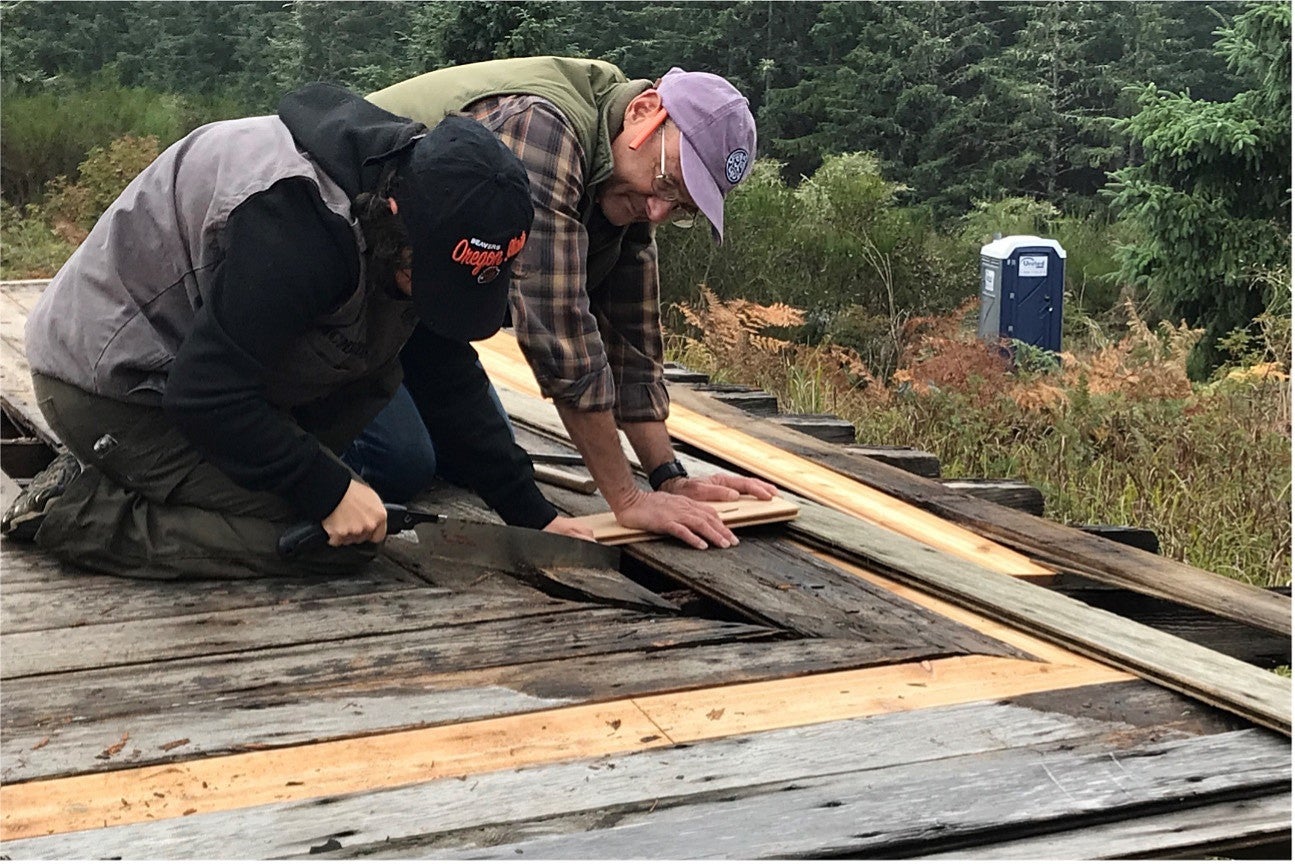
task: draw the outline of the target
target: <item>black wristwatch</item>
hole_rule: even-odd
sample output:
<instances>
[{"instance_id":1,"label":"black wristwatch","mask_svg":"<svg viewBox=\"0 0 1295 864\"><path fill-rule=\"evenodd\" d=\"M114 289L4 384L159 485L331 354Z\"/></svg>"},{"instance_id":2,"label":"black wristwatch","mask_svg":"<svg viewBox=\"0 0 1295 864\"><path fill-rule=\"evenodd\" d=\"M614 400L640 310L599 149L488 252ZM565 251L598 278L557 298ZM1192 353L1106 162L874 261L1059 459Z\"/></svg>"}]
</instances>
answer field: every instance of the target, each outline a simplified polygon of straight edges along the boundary
<instances>
[{"instance_id":1,"label":"black wristwatch","mask_svg":"<svg viewBox=\"0 0 1295 864\"><path fill-rule=\"evenodd\" d=\"M681 463L677 459L665 463L652 470L648 476L648 481L653 491L659 491L664 484L670 480L679 477L687 477L688 473Z\"/></svg>"}]
</instances>

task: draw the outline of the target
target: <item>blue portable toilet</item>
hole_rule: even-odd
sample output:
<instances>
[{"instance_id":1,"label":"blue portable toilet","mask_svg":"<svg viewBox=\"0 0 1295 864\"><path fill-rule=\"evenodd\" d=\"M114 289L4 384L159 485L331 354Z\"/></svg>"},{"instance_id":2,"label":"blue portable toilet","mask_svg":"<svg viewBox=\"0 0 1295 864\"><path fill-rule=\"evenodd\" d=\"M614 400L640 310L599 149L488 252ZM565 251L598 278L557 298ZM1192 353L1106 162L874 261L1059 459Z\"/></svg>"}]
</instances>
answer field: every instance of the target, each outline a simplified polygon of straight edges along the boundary
<instances>
[{"instance_id":1,"label":"blue portable toilet","mask_svg":"<svg viewBox=\"0 0 1295 864\"><path fill-rule=\"evenodd\" d=\"M981 339L996 343L1001 338L1012 339L1058 353L1061 345L1062 305L1066 253L1057 241L1029 235L1015 235L994 240L981 248L981 301L978 334Z\"/></svg>"}]
</instances>

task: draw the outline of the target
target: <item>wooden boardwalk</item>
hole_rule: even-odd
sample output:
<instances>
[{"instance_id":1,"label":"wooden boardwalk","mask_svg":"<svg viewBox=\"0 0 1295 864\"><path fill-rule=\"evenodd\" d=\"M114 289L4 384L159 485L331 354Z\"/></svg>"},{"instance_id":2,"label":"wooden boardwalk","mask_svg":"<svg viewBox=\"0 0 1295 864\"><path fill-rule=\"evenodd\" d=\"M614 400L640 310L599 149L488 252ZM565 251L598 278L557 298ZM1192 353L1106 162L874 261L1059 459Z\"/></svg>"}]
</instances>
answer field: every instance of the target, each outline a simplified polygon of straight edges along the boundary
<instances>
[{"instance_id":1,"label":"wooden boardwalk","mask_svg":"<svg viewBox=\"0 0 1295 864\"><path fill-rule=\"evenodd\" d=\"M661 604L551 594L519 575L421 560L400 537L366 573L347 579L158 583L124 580L63 567L33 548L5 543L0 560L0 852L11 858L507 857L512 858L872 857L1063 858L1199 855L1251 845L1279 855L1290 834L1290 739L797 542L778 529L757 528L736 549L698 553L664 541L633 545L622 570ZM0 374L6 398L27 418L19 326L32 292L20 287L4 291L0 317ZM423 503L462 516L491 519L472 496L442 487ZM595 497L552 488L553 499L574 512L599 510ZM519 440L530 449L552 451L565 445L519 423ZM6 501L17 487L0 477Z\"/></svg>"}]
</instances>

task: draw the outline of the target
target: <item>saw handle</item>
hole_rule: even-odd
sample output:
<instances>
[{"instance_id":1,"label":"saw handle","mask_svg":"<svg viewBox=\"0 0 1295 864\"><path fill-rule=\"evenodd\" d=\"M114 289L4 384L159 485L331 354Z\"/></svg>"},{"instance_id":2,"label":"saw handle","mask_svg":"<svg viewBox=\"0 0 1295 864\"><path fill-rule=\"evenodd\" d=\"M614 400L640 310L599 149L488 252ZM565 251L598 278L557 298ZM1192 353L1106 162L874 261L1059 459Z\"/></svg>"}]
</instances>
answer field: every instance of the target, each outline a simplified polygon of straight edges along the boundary
<instances>
[{"instance_id":1,"label":"saw handle","mask_svg":"<svg viewBox=\"0 0 1295 864\"><path fill-rule=\"evenodd\" d=\"M277 549L279 556L283 558L290 558L302 552L317 548L327 544L329 538L327 533L320 522L302 522L287 529L278 540ZM421 513L412 513L402 505L388 503L384 505L387 516L387 534L392 535L408 529L421 522L444 522L446 517L437 514Z\"/></svg>"},{"instance_id":2,"label":"saw handle","mask_svg":"<svg viewBox=\"0 0 1295 864\"><path fill-rule=\"evenodd\" d=\"M281 558L291 558L302 552L321 547L327 544L329 538L327 533L320 522L303 522L287 529L280 537L277 544L277 552Z\"/></svg>"}]
</instances>

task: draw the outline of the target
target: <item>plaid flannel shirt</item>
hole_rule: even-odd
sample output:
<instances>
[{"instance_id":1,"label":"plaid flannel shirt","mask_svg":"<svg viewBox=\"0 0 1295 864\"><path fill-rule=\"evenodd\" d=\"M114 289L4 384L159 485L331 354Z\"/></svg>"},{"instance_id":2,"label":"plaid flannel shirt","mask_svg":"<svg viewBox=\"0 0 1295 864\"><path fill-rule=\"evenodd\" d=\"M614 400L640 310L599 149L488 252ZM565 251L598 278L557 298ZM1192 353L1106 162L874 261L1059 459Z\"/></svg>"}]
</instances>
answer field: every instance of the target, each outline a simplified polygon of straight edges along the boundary
<instances>
[{"instance_id":1,"label":"plaid flannel shirt","mask_svg":"<svg viewBox=\"0 0 1295 864\"><path fill-rule=\"evenodd\" d=\"M514 261L510 303L515 334L543 392L558 403L582 411L613 410L617 420L631 422L662 420L668 415L668 397L662 377L663 350L659 308L657 248L650 224L630 225L621 241L620 256L610 274L599 285L586 285L590 235L579 208L588 191L583 183L583 150L576 135L553 104L537 96L511 95L477 100L467 111L489 128L525 163L529 176L536 216L526 247ZM612 230L596 205L588 222L601 221L598 237Z\"/></svg>"}]
</instances>

